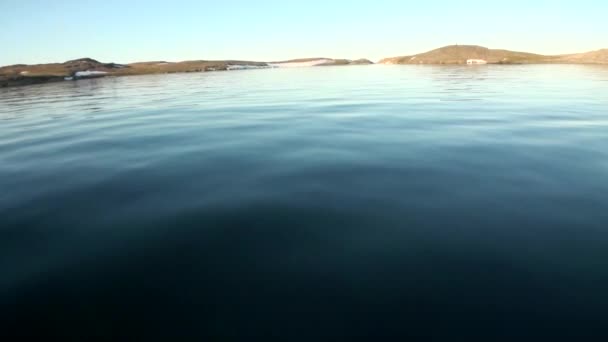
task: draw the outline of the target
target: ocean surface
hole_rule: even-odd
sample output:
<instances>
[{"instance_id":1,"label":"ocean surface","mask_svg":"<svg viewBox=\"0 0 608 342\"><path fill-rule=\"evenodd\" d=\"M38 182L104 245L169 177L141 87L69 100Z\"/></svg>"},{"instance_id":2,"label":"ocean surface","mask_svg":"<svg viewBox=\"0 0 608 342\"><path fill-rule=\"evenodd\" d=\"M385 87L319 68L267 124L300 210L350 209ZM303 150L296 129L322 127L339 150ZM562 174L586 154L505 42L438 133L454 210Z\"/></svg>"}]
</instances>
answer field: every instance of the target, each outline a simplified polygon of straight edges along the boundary
<instances>
[{"instance_id":1,"label":"ocean surface","mask_svg":"<svg viewBox=\"0 0 608 342\"><path fill-rule=\"evenodd\" d=\"M541 65L537 66L366 66L260 70L106 78L0 90L0 335L42 336L81 341L93 339L230 341L263 338L289 341L350 340L354 337L414 337L450 341L457 337L510 340L607 340L608 315L608 66Z\"/></svg>"}]
</instances>

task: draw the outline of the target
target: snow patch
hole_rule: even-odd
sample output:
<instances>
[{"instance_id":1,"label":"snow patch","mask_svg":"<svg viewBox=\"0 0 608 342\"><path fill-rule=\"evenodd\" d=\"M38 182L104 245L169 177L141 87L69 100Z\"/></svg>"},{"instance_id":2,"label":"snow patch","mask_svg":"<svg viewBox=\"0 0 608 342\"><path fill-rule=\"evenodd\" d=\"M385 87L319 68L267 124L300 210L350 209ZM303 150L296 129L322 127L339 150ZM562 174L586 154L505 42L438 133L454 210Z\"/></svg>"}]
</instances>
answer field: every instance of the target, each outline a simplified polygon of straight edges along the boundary
<instances>
[{"instance_id":1,"label":"snow patch","mask_svg":"<svg viewBox=\"0 0 608 342\"><path fill-rule=\"evenodd\" d=\"M274 63L268 64L272 67L277 68L290 68L305 67L309 67L321 65L331 63L334 61L330 59L317 59L319 60L315 60L303 62L290 62L278 63Z\"/></svg>"},{"instance_id":2,"label":"snow patch","mask_svg":"<svg viewBox=\"0 0 608 342\"><path fill-rule=\"evenodd\" d=\"M480 59L468 59L467 62L468 65L483 65L488 64L486 60Z\"/></svg>"},{"instance_id":3,"label":"snow patch","mask_svg":"<svg viewBox=\"0 0 608 342\"><path fill-rule=\"evenodd\" d=\"M75 77L88 77L103 76L109 73L101 71L79 71L74 74Z\"/></svg>"},{"instance_id":4,"label":"snow patch","mask_svg":"<svg viewBox=\"0 0 608 342\"><path fill-rule=\"evenodd\" d=\"M272 67L268 65L228 65L227 68L227 70L241 70L260 69L266 69Z\"/></svg>"}]
</instances>

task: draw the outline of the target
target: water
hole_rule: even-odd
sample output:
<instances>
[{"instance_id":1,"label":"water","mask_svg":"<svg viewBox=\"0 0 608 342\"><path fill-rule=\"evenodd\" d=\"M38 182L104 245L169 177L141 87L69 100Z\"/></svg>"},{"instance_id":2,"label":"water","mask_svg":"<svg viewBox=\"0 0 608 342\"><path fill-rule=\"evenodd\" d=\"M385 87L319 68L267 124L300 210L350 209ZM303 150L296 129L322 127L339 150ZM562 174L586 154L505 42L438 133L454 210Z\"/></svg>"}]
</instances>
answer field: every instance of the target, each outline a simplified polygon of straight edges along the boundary
<instances>
[{"instance_id":1,"label":"water","mask_svg":"<svg viewBox=\"0 0 608 342\"><path fill-rule=\"evenodd\" d=\"M604 337L608 307L608 68L588 66L492 66L472 67L366 66L268 70L112 78L0 90L0 322L2 332L72 338L141 336L149 339L212 338L219 340L263 337L305 341L363 336L450 338L461 336L495 339Z\"/></svg>"}]
</instances>

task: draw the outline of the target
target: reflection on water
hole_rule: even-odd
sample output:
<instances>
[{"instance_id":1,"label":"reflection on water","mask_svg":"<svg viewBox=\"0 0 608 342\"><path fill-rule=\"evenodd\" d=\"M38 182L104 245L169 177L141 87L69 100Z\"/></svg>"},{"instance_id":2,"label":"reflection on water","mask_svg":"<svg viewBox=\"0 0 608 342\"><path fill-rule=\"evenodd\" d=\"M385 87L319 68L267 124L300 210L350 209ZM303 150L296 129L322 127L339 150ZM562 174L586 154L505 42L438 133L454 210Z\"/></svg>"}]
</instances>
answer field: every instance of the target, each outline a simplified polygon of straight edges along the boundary
<instances>
[{"instance_id":1,"label":"reflection on water","mask_svg":"<svg viewBox=\"0 0 608 342\"><path fill-rule=\"evenodd\" d=\"M278 337L288 340L342 339L355 336L472 337L519 339L529 337L598 338L608 313L608 116L608 69L603 66L366 66L161 75L98 79L0 90L0 317L7 331L85 340L92 336L170 339L176 336L220 339Z\"/></svg>"}]
</instances>

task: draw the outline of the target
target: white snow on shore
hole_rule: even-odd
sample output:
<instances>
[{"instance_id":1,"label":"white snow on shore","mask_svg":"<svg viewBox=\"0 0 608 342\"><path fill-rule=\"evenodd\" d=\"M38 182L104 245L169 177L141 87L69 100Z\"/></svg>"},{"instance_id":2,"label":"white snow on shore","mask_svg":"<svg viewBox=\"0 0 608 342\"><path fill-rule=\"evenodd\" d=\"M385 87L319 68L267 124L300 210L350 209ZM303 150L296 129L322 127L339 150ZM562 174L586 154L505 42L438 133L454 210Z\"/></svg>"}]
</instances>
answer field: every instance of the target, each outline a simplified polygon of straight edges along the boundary
<instances>
[{"instance_id":1,"label":"white snow on shore","mask_svg":"<svg viewBox=\"0 0 608 342\"><path fill-rule=\"evenodd\" d=\"M227 68L227 70L240 70L259 69L264 69L271 68L271 66L267 65L228 65Z\"/></svg>"},{"instance_id":2,"label":"white snow on shore","mask_svg":"<svg viewBox=\"0 0 608 342\"><path fill-rule=\"evenodd\" d=\"M75 77L85 77L98 76L102 76L108 74L107 72L99 71L79 71L74 74Z\"/></svg>"},{"instance_id":3,"label":"white snow on shore","mask_svg":"<svg viewBox=\"0 0 608 342\"><path fill-rule=\"evenodd\" d=\"M303 62L292 62L278 63L274 63L268 64L272 67L279 68L291 68L306 67L310 67L325 64L330 63L333 61L329 59L317 59L319 60L314 60Z\"/></svg>"}]
</instances>

